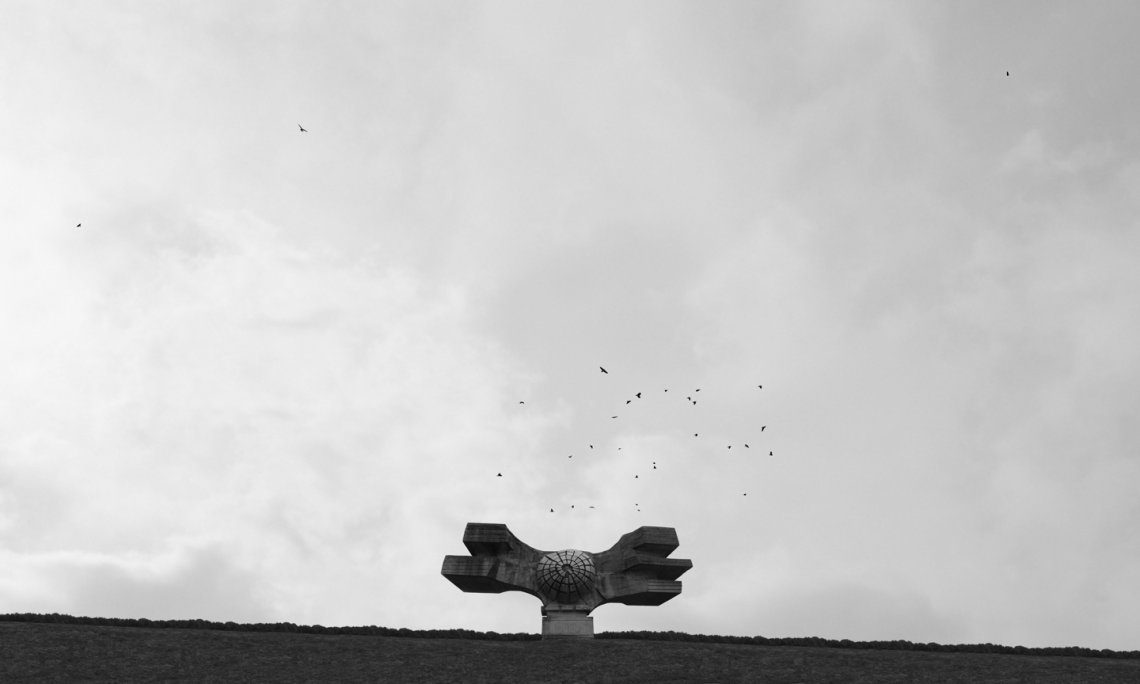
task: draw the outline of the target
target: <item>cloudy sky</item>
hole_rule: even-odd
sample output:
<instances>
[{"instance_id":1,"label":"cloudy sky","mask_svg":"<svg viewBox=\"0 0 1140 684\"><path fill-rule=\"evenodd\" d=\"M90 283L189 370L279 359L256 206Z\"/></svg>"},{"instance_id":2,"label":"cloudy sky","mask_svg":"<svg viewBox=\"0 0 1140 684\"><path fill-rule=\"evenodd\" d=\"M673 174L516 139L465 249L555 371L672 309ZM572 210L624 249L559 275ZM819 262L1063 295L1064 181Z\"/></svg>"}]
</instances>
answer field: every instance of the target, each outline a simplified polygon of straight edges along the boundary
<instances>
[{"instance_id":1,"label":"cloudy sky","mask_svg":"<svg viewBox=\"0 0 1140 684\"><path fill-rule=\"evenodd\" d=\"M676 527L677 557L693 559L681 596L658 608L601 606L595 628L1140 649L1140 268L1140 140L1136 3L696 2L8 2L0 35L0 611L537 632L540 603L528 594L464 595L439 574L444 555L461 553L465 522L501 522L535 548L601 551L641 524Z\"/></svg>"}]
</instances>

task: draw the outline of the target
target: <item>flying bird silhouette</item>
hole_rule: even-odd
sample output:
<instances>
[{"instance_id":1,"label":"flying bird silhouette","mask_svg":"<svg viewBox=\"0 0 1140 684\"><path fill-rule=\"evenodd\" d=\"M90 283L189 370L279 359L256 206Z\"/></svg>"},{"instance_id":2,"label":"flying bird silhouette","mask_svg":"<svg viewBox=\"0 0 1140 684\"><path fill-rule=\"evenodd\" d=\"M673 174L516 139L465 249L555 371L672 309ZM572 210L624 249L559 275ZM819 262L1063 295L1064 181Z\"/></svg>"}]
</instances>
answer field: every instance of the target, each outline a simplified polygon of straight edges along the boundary
<instances>
[{"instance_id":1,"label":"flying bird silhouette","mask_svg":"<svg viewBox=\"0 0 1140 684\"><path fill-rule=\"evenodd\" d=\"M308 132L306 128L305 130L299 123L298 126L300 130L300 132Z\"/></svg>"},{"instance_id":2,"label":"flying bird silhouette","mask_svg":"<svg viewBox=\"0 0 1140 684\"><path fill-rule=\"evenodd\" d=\"M1008 71L1006 71L1006 76L1008 77L1010 76L1010 72Z\"/></svg>"},{"instance_id":3,"label":"flying bird silhouette","mask_svg":"<svg viewBox=\"0 0 1140 684\"><path fill-rule=\"evenodd\" d=\"M82 224L81 223L77 223L76 228L81 227Z\"/></svg>"},{"instance_id":4,"label":"flying bird silhouette","mask_svg":"<svg viewBox=\"0 0 1140 684\"><path fill-rule=\"evenodd\" d=\"M502 473L500 473L502 472L498 473L497 477L502 477Z\"/></svg>"},{"instance_id":5,"label":"flying bird silhouette","mask_svg":"<svg viewBox=\"0 0 1140 684\"><path fill-rule=\"evenodd\" d=\"M608 374L608 371L603 367L599 366L601 373L606 374Z\"/></svg>"}]
</instances>

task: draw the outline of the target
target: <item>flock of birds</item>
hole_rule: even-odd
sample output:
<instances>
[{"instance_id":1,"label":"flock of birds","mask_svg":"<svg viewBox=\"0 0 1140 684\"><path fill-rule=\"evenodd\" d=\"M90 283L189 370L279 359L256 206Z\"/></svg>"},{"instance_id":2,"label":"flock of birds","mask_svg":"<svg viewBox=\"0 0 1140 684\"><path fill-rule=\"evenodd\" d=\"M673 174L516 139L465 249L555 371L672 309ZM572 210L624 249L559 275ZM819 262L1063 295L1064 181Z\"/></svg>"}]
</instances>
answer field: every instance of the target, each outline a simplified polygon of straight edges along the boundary
<instances>
[{"instance_id":1,"label":"flock of birds","mask_svg":"<svg viewBox=\"0 0 1140 684\"><path fill-rule=\"evenodd\" d=\"M693 407L698 404L697 394L701 392L701 388L694 388L685 397L686 403ZM638 391L629 398L623 403L627 406L643 398L643 391ZM603 366L598 366L600 373L609 376L609 371ZM752 450L752 444L748 442L739 442L746 449ZM633 505L637 513L641 511L640 504L634 501ZM653 471L658 469L657 461L652 461L650 465ZM758 432L762 433L767 429L767 425L760 425ZM594 444L586 443L586 449L594 450ZM730 443L724 445L727 450L731 450L734 445ZM694 438L700 438L700 431L692 433ZM618 419L621 414L612 414L610 419ZM495 478L504 478L503 472L498 472ZM557 513L555 507L549 507L549 513ZM526 405L526 400L519 400L518 405ZM670 389L664 388L662 394L668 394ZM768 456L774 456L774 451L768 450ZM757 384L756 389L763 389L763 384ZM633 479L640 479L640 474L634 474ZM575 504L570 504L568 509L576 509ZM573 459L575 454L571 453L566 458ZM749 494L745 490L741 495L745 497ZM590 505L586 507L593 510L595 505ZM622 451L622 447L617 447L617 451Z\"/></svg>"},{"instance_id":2,"label":"flock of birds","mask_svg":"<svg viewBox=\"0 0 1140 684\"><path fill-rule=\"evenodd\" d=\"M700 388L695 388L691 394L686 396L686 400L693 406L697 405L698 401L692 395L701 392ZM626 400L625 404L629 406L633 401L642 399L642 391L633 394L633 398ZM297 124L300 133L305 133L309 132L301 123ZM603 374L609 375L609 371L603 366L599 366L599 370ZM747 449L751 449L751 445L745 441L742 446ZM655 460L652 464L652 468L656 471L657 465ZM759 432L762 432L766 429L767 425L762 425ZM499 472L496 477L503 478L503 473ZM620 416L616 414L611 416L612 419L616 419ZM551 507L549 512L556 513L555 508ZM699 437L699 432L694 432L693 437ZM733 445L729 443L726 448L731 450ZM638 512L640 512L637 502L634 505ZM77 228L82 227L82 222L76 224ZM1005 72L1006 77L1010 77L1010 71ZM593 444L588 444L589 449L594 449ZM775 454L770 450L768 454L770 457ZM762 389L763 385L757 385L757 389ZM663 393L668 393L669 389L665 388ZM747 492L743 492L742 495L747 497ZM573 454L569 454L568 458L573 458ZM525 405L525 400L518 403ZM639 479L639 475L634 474L634 477ZM571 509L576 508L572 504ZM595 508L592 505L588 508Z\"/></svg>"}]
</instances>

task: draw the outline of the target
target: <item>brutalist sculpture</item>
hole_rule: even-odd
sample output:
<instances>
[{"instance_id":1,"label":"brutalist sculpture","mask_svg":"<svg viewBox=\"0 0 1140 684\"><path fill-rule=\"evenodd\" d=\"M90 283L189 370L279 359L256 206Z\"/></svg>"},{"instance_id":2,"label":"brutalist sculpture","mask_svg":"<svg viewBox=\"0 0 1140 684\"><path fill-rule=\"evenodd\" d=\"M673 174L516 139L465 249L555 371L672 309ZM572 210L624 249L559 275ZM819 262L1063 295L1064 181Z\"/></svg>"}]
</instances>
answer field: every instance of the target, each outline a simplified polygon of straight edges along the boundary
<instances>
[{"instance_id":1,"label":"brutalist sculpture","mask_svg":"<svg viewBox=\"0 0 1140 684\"><path fill-rule=\"evenodd\" d=\"M571 549L551 552L534 549L514 536L505 524L468 523L462 539L471 556L445 556L441 573L464 592L487 593L521 591L534 595L542 601L542 637L593 637L593 618L588 614L599 605L616 602L631 605L659 605L681 593L682 583L676 579L693 566L691 560L666 558L679 545L675 529L664 527L643 527L624 535L607 551L592 553Z\"/></svg>"}]
</instances>

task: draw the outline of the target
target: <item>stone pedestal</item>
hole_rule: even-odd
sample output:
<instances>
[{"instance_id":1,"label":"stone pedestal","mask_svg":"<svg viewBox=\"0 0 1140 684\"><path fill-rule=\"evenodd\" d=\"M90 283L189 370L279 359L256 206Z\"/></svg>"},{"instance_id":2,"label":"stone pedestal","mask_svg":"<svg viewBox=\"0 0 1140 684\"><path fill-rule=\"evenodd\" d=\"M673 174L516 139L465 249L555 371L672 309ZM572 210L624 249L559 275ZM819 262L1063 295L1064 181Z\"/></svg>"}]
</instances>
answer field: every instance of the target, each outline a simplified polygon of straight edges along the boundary
<instances>
[{"instance_id":1,"label":"stone pedestal","mask_svg":"<svg viewBox=\"0 0 1140 684\"><path fill-rule=\"evenodd\" d=\"M542 639L572 638L593 638L594 634L593 625L593 618L580 611L558 611L548 610L542 619Z\"/></svg>"}]
</instances>

